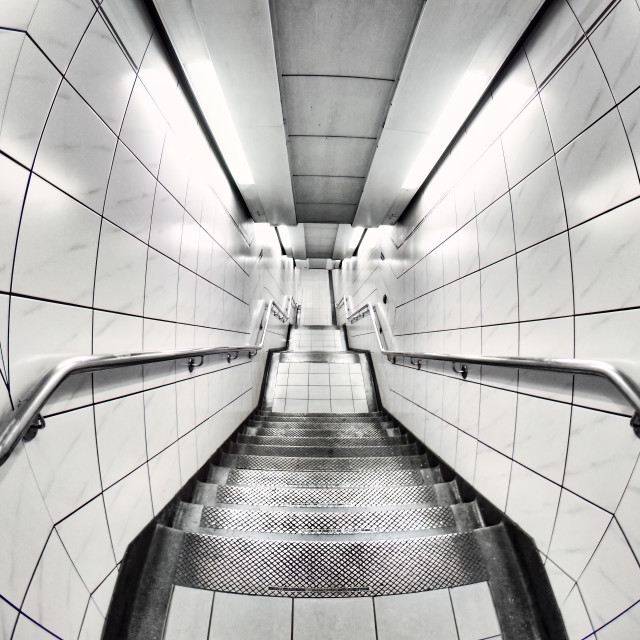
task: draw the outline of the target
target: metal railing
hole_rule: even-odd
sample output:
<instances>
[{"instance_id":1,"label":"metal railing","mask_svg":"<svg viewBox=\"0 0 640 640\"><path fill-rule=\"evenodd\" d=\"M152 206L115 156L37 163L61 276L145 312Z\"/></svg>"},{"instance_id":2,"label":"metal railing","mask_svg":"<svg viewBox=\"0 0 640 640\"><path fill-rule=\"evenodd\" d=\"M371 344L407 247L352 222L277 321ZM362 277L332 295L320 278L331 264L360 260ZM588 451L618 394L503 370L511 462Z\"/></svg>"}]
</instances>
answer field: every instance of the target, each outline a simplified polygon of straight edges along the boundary
<instances>
[{"instance_id":1,"label":"metal railing","mask_svg":"<svg viewBox=\"0 0 640 640\"><path fill-rule=\"evenodd\" d=\"M382 338L384 333L375 309L371 303L366 303L350 312L348 299L345 295L336 306L336 310L344 305L346 320L352 324L367 316L371 318L373 332L376 336L380 353L395 365L398 359L409 359L410 363L420 369L424 360L451 362L455 372L461 375L463 379L467 378L469 364L532 370L594 376L606 379L618 390L634 410L631 422L635 434L640 438L640 387L627 374L611 363L597 360L513 357L503 357L461 354L399 351L388 349L383 345ZM461 368L456 368L457 363Z\"/></svg>"},{"instance_id":2,"label":"metal railing","mask_svg":"<svg viewBox=\"0 0 640 640\"><path fill-rule=\"evenodd\" d=\"M118 368L179 360L187 360L186 365L190 372L203 364L205 356L220 355L225 357L229 363L245 351L250 358L263 349L270 318L274 316L283 322L289 322L294 308L294 319L299 306L289 295L285 311L272 299L265 304L258 331L259 341L255 344L179 350L173 350L115 355L98 355L71 357L61 361L42 377L32 389L26 398L19 403L7 422L0 424L0 466L6 461L21 439L30 440L46 425L40 411L54 393L69 376L82 373L89 373Z\"/></svg>"}]
</instances>

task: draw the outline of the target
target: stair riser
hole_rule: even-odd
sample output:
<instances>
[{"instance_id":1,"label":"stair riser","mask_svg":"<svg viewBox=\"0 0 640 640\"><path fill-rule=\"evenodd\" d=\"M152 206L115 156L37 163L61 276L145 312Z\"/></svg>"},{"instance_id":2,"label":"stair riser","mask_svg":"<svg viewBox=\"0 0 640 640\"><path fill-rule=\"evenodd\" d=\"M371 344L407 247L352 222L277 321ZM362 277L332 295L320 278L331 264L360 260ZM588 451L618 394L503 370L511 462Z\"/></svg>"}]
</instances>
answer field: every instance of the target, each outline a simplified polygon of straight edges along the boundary
<instances>
[{"instance_id":1,"label":"stair riser","mask_svg":"<svg viewBox=\"0 0 640 640\"><path fill-rule=\"evenodd\" d=\"M328 470L333 471L386 470L424 468L429 466L427 459L423 456L338 458L315 458L247 455L226 454L222 455L221 466L236 468L281 470L297 471Z\"/></svg>"},{"instance_id":2,"label":"stair riser","mask_svg":"<svg viewBox=\"0 0 640 640\"><path fill-rule=\"evenodd\" d=\"M294 457L320 457L335 458L358 457L374 457L408 455L418 454L417 445L379 446L345 447L341 446L328 447L308 446L293 446L257 445L230 443L228 452L239 455L279 456Z\"/></svg>"}]
</instances>

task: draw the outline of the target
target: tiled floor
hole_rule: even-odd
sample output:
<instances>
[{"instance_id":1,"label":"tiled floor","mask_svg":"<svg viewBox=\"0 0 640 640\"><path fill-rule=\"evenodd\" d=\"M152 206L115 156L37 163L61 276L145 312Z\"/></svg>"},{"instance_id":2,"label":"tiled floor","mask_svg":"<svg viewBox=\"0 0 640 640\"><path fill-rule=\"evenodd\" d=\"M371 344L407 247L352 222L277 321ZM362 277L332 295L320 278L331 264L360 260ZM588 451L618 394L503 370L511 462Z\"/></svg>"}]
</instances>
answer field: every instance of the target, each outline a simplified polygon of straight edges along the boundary
<instances>
[{"instance_id":1,"label":"tiled floor","mask_svg":"<svg viewBox=\"0 0 640 640\"><path fill-rule=\"evenodd\" d=\"M280 363L278 365L273 405L273 411L290 413L307 412L344 412L348 413L368 411L363 375L360 364L309 363Z\"/></svg>"},{"instance_id":2,"label":"tiled floor","mask_svg":"<svg viewBox=\"0 0 640 640\"><path fill-rule=\"evenodd\" d=\"M297 300L302 305L300 322L304 325L332 325L331 303L328 272L323 269L301 270Z\"/></svg>"},{"instance_id":3,"label":"tiled floor","mask_svg":"<svg viewBox=\"0 0 640 640\"><path fill-rule=\"evenodd\" d=\"M488 582L449 589L374 598L291 598L248 596L225 593L216 593L175 586L163 637L164 640L324 640L328 638L334 640L500 640L500 630Z\"/></svg>"},{"instance_id":4,"label":"tiled floor","mask_svg":"<svg viewBox=\"0 0 640 640\"><path fill-rule=\"evenodd\" d=\"M346 347L342 331L336 328L330 327L323 329L311 329L304 327L291 331L289 349L293 351L345 351Z\"/></svg>"}]
</instances>

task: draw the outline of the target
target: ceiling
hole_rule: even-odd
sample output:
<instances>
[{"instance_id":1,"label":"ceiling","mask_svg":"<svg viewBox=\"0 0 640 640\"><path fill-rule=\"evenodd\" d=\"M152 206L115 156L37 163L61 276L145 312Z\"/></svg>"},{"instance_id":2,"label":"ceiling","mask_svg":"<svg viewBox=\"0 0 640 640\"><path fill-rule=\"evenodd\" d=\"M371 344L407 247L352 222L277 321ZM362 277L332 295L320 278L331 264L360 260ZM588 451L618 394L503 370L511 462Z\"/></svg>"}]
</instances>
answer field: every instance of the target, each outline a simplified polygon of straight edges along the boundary
<instances>
[{"instance_id":1,"label":"ceiling","mask_svg":"<svg viewBox=\"0 0 640 640\"><path fill-rule=\"evenodd\" d=\"M238 184L253 219L287 227L285 249L293 257L313 260L350 257L362 232L358 227L374 227L397 220L420 185L404 188L405 180L426 143L434 147L436 161L541 7L542 0L353 0L153 0L169 37L189 77L189 64L204 59L212 61L254 180L252 185ZM471 72L480 72L482 79L449 132L434 136L462 80ZM428 175L427 165L418 183ZM198 87L191 85L199 102Z\"/></svg>"}]
</instances>

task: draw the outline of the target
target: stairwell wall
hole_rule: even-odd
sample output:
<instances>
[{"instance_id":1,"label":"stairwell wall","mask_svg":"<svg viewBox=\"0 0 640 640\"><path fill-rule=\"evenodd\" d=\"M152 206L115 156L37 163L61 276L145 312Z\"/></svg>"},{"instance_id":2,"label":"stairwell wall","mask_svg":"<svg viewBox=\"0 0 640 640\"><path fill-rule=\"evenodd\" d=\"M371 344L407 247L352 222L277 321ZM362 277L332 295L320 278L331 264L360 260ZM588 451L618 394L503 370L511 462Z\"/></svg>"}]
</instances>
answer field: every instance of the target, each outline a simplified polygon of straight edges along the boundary
<instances>
[{"instance_id":1,"label":"stairwell wall","mask_svg":"<svg viewBox=\"0 0 640 640\"><path fill-rule=\"evenodd\" d=\"M272 297L283 304L294 286L292 261L282 257L274 230L250 222L198 124L141 0L11 0L0 4L0 415L7 416L38 378L59 360L69 356L253 343L263 302ZM30 443L20 445L0 472L0 638L99 638L120 562L128 544L257 405L266 357L264 352L251 361L243 357L229 363L211 357L191 374L182 362L74 378L46 408L47 427ZM284 346L287 326L272 319L266 341L267 348Z\"/></svg>"},{"instance_id":2,"label":"stairwell wall","mask_svg":"<svg viewBox=\"0 0 640 640\"><path fill-rule=\"evenodd\" d=\"M637 175L640 164L640 8L636 0L605 1L559 0L552 4L433 176L397 225L368 231L356 257L333 273L336 299L351 294L353 307L372 301L390 322L392 346L411 351L604 359L618 362L640 378L640 183ZM635 638L640 624L640 465L640 442L629 427L630 408L604 384L576 377L473 367L465 382L446 364L431 363L427 368L394 365L379 356L368 318L347 327L351 345L372 350L384 404L421 440L535 538L572 640L596 636L600 640Z\"/></svg>"}]
</instances>

